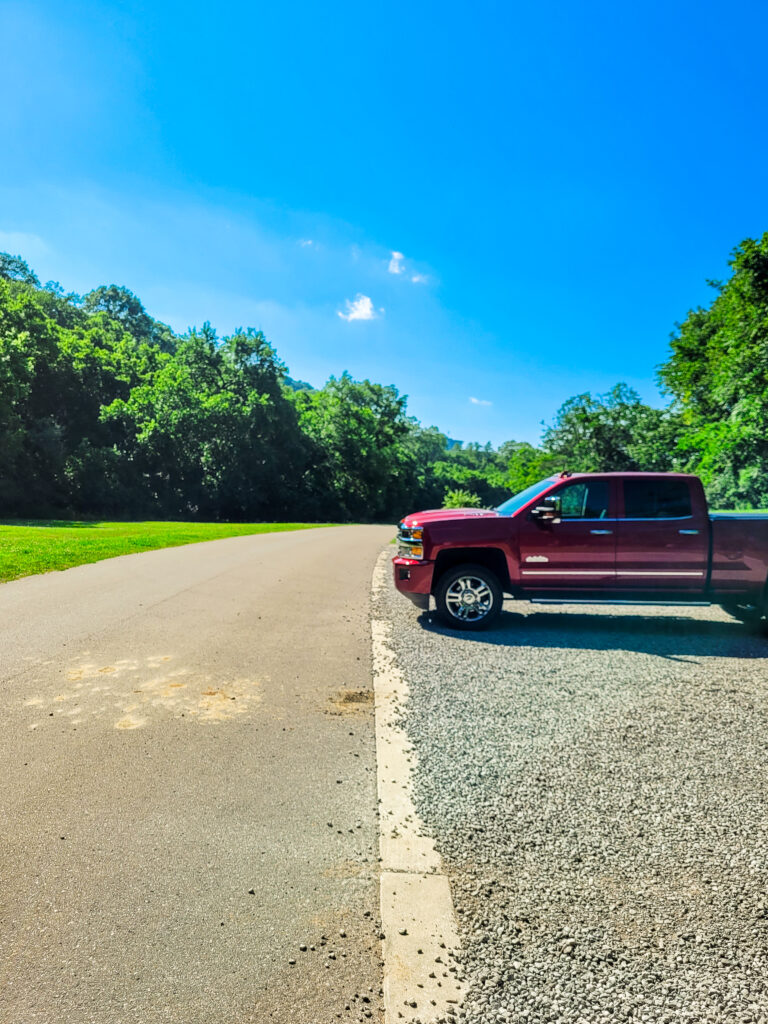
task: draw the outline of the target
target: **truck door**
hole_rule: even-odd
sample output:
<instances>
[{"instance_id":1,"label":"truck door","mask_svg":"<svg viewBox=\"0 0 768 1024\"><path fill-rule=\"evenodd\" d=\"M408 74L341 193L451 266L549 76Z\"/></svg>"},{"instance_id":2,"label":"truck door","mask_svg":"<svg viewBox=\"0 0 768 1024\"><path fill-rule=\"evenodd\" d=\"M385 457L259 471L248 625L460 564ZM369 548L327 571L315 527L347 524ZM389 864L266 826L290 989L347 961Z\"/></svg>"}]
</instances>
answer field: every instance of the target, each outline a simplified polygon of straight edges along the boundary
<instances>
[{"instance_id":1,"label":"truck door","mask_svg":"<svg viewBox=\"0 0 768 1024\"><path fill-rule=\"evenodd\" d=\"M671 477L627 477L621 481L622 509L618 529L616 569L618 587L624 590L683 591L700 591L706 586L709 558L709 519L705 508L696 508L701 502L692 502L691 487L688 479Z\"/></svg>"},{"instance_id":2,"label":"truck door","mask_svg":"<svg viewBox=\"0 0 768 1024\"><path fill-rule=\"evenodd\" d=\"M521 583L528 589L588 589L594 587L613 587L615 583L615 556L616 536L614 483L609 479L589 477L568 482L546 496L557 500L558 522L545 522L524 516L519 526L520 569Z\"/></svg>"}]
</instances>

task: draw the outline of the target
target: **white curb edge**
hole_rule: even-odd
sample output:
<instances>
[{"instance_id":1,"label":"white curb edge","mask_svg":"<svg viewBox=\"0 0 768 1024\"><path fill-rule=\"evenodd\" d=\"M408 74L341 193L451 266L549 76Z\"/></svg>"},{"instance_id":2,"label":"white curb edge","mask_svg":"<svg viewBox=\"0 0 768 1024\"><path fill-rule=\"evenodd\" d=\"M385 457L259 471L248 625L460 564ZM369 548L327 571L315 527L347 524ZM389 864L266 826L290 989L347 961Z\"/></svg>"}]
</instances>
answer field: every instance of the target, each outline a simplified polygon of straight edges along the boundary
<instances>
[{"instance_id":1,"label":"white curb edge","mask_svg":"<svg viewBox=\"0 0 768 1024\"><path fill-rule=\"evenodd\" d=\"M459 950L459 939L448 879L432 840L425 835L411 798L415 755L398 720L407 699L409 690L389 641L392 626L384 620L372 618L372 642L381 873L380 900L383 935L384 1024L437 1024L454 1016L464 996L452 955ZM384 550L377 560L372 579L373 602L387 585L391 553Z\"/></svg>"}]
</instances>

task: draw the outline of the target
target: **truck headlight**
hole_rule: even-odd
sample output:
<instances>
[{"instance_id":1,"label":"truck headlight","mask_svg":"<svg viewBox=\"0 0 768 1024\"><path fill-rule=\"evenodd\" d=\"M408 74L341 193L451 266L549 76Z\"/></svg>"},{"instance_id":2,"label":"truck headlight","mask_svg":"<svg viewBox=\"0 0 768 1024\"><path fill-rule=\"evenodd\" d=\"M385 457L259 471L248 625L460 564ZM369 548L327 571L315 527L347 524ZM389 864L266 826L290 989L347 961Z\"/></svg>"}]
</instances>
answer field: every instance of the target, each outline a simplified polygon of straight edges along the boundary
<instances>
[{"instance_id":1,"label":"truck headlight","mask_svg":"<svg viewBox=\"0 0 768 1024\"><path fill-rule=\"evenodd\" d=\"M423 528L409 528L405 527L401 524L398 536L398 556L419 560L424 559Z\"/></svg>"}]
</instances>

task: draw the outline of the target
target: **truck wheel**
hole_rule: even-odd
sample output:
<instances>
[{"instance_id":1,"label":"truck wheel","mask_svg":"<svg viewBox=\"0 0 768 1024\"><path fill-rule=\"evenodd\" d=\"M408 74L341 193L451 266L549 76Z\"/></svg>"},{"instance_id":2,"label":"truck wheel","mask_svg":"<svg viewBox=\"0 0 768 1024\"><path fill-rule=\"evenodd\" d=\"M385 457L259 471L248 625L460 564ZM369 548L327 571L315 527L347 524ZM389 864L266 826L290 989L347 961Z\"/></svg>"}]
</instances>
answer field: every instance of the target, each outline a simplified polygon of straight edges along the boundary
<instances>
[{"instance_id":1,"label":"truck wheel","mask_svg":"<svg viewBox=\"0 0 768 1024\"><path fill-rule=\"evenodd\" d=\"M435 595L438 616L444 624L454 629L477 630L486 628L496 621L502 609L503 594L497 577L491 570L482 565L464 564L448 571L440 578Z\"/></svg>"},{"instance_id":2,"label":"truck wheel","mask_svg":"<svg viewBox=\"0 0 768 1024\"><path fill-rule=\"evenodd\" d=\"M729 603L720 605L726 612L735 618L744 623L754 627L760 627L763 623L765 612L765 608L754 604L743 604Z\"/></svg>"}]
</instances>

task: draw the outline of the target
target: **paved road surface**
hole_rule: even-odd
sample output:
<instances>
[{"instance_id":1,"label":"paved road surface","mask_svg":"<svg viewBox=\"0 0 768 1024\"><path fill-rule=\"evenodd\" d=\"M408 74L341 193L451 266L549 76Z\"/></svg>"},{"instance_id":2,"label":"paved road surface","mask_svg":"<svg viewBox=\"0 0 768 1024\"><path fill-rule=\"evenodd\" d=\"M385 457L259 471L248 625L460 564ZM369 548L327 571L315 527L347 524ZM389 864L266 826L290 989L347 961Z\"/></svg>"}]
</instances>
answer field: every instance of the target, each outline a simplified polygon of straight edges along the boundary
<instances>
[{"instance_id":1,"label":"paved road surface","mask_svg":"<svg viewBox=\"0 0 768 1024\"><path fill-rule=\"evenodd\" d=\"M369 585L374 558L393 533L389 527L343 527L313 531L235 538L121 558L0 586L0 697L3 711L2 786L0 793L0 1022L231 1024L269 1021L314 1024L380 1014L376 870L377 846L374 746L369 659Z\"/></svg>"}]
</instances>

